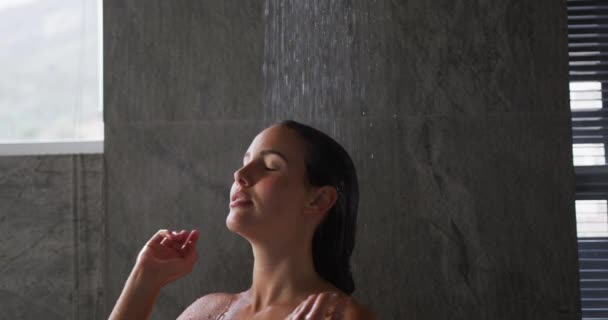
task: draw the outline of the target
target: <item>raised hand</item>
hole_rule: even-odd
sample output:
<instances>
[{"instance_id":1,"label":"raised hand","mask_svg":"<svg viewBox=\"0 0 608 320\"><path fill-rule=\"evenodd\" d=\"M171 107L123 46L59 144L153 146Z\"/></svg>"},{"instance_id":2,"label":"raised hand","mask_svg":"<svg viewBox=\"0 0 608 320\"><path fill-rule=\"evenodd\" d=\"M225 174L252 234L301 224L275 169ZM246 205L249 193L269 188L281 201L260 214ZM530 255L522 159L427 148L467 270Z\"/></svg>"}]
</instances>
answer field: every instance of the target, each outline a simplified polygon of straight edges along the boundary
<instances>
[{"instance_id":1,"label":"raised hand","mask_svg":"<svg viewBox=\"0 0 608 320\"><path fill-rule=\"evenodd\" d=\"M199 234L198 230L174 232L164 229L158 231L146 244L137 257L136 267L141 269L148 279L153 279L158 285L162 286L191 272L198 256L196 249L196 244Z\"/></svg>"},{"instance_id":2,"label":"raised hand","mask_svg":"<svg viewBox=\"0 0 608 320\"><path fill-rule=\"evenodd\" d=\"M350 298L349 296L335 292L323 292L323 293L311 295L305 300L288 316L286 320L324 320L328 319L333 320L344 320L344 313L349 302Z\"/></svg>"},{"instance_id":3,"label":"raised hand","mask_svg":"<svg viewBox=\"0 0 608 320\"><path fill-rule=\"evenodd\" d=\"M195 246L199 235L197 229L190 232L183 230L178 233L167 230L159 230L146 244L137 257L137 261L109 318L111 320L148 319L162 286L190 272L198 256Z\"/></svg>"}]
</instances>

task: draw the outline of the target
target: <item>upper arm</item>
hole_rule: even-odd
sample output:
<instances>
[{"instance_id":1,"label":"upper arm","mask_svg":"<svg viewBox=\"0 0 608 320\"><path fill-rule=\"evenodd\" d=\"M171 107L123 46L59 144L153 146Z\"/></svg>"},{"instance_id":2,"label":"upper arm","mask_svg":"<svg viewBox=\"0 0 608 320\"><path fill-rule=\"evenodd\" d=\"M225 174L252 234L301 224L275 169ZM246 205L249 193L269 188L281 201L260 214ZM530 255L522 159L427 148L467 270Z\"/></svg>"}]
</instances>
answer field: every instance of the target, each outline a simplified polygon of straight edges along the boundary
<instances>
[{"instance_id":1,"label":"upper arm","mask_svg":"<svg viewBox=\"0 0 608 320\"><path fill-rule=\"evenodd\" d=\"M229 302L232 295L224 293L210 293L200 298L195 301L183 311L181 315L177 318L178 320L195 319L206 319L205 316L214 316L219 314L225 307L225 303Z\"/></svg>"}]
</instances>

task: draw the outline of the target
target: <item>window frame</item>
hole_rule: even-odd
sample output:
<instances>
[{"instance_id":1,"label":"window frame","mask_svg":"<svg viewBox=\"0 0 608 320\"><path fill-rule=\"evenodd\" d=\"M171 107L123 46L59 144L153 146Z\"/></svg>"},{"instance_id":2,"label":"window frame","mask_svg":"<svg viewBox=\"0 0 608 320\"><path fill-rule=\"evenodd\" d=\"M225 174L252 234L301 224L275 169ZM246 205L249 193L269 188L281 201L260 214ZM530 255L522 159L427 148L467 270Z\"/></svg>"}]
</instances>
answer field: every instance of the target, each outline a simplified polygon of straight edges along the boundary
<instances>
[{"instance_id":1,"label":"window frame","mask_svg":"<svg viewBox=\"0 0 608 320\"><path fill-rule=\"evenodd\" d=\"M0 156L18 156L41 155L83 154L104 154L104 140L94 140L84 141L80 140L78 141L60 141L36 142L0 143Z\"/></svg>"}]
</instances>

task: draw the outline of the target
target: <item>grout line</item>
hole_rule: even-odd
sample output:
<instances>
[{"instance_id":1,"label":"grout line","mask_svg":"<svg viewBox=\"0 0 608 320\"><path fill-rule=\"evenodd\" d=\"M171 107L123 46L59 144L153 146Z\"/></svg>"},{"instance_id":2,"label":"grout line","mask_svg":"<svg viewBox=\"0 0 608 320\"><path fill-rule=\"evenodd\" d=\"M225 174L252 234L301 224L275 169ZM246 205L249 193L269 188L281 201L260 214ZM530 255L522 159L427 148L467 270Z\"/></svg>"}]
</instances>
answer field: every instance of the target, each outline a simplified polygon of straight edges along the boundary
<instances>
[{"instance_id":1,"label":"grout line","mask_svg":"<svg viewBox=\"0 0 608 320\"><path fill-rule=\"evenodd\" d=\"M78 319L79 314L80 286L79 280L80 276L79 263L79 224L78 213L79 201L78 196L79 192L78 177L78 155L72 155L72 216L73 238L73 245L74 255L73 264L74 284L72 296L73 316L74 319Z\"/></svg>"}]
</instances>

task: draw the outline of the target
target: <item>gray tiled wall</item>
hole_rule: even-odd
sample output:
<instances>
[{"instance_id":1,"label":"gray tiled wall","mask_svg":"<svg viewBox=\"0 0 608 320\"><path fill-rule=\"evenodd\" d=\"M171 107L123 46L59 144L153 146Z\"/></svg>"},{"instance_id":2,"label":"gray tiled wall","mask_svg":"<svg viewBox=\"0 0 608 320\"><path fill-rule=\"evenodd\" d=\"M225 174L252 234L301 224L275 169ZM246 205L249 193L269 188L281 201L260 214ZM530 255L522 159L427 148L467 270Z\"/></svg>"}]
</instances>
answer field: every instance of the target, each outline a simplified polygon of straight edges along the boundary
<instances>
[{"instance_id":1,"label":"gray tiled wall","mask_svg":"<svg viewBox=\"0 0 608 320\"><path fill-rule=\"evenodd\" d=\"M311 124L335 136L351 154L357 166L361 190L356 249L352 260L357 289L355 297L375 310L384 319L580 319L570 119L568 100L565 3L547 0L466 2L426 1L215 1L105 0L104 5L104 86L106 141L104 156L17 157L0 159L1 222L2 299L17 318L35 318L41 314L63 318L99 319L108 316L143 243L159 228L201 229L200 259L193 273L163 289L152 319L174 318L196 298L208 292L245 290L249 285L252 262L249 243L225 229L229 188L243 152L257 132L276 119L290 118ZM11 245L19 235L14 230L27 231L28 252Z\"/></svg>"},{"instance_id":2,"label":"gray tiled wall","mask_svg":"<svg viewBox=\"0 0 608 320\"><path fill-rule=\"evenodd\" d=\"M359 171L361 193L358 239L353 265L358 288L354 296L373 307L385 319L577 319L579 304L569 109L568 102L565 4L553 1L492 1L488 2L398 1L238 1L174 2L140 1L106 1L106 112L108 177L109 305L118 295L140 245L159 227L203 229L203 258L194 275L166 289L155 312L156 319L174 317L195 298L208 292L245 290L249 283L252 261L247 242L229 233L224 225L230 184L242 153L258 131L274 120L290 118L310 123L332 134L350 150Z\"/></svg>"},{"instance_id":3,"label":"gray tiled wall","mask_svg":"<svg viewBox=\"0 0 608 320\"><path fill-rule=\"evenodd\" d=\"M105 221L102 198L103 155L58 155L54 156L30 156L0 157L0 305L2 309L1 319L102 319L107 316L103 308L104 300L103 267L105 244L103 237Z\"/></svg>"}]
</instances>

